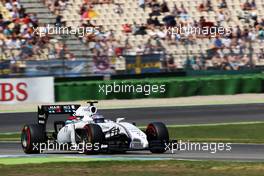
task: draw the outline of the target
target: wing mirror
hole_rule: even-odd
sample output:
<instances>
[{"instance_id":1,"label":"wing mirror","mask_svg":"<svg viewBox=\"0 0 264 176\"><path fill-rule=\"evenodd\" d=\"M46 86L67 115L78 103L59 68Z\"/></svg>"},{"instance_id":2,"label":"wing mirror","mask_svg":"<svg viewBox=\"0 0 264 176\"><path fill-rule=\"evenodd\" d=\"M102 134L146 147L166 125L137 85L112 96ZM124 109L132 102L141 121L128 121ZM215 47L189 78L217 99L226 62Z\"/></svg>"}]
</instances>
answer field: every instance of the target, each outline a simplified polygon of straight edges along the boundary
<instances>
[{"instance_id":1,"label":"wing mirror","mask_svg":"<svg viewBox=\"0 0 264 176\"><path fill-rule=\"evenodd\" d=\"M126 119L124 118L117 118L116 121L116 123L118 123Z\"/></svg>"},{"instance_id":2,"label":"wing mirror","mask_svg":"<svg viewBox=\"0 0 264 176\"><path fill-rule=\"evenodd\" d=\"M90 106L89 109L89 110L92 114L96 114L97 110L98 109L94 106Z\"/></svg>"}]
</instances>

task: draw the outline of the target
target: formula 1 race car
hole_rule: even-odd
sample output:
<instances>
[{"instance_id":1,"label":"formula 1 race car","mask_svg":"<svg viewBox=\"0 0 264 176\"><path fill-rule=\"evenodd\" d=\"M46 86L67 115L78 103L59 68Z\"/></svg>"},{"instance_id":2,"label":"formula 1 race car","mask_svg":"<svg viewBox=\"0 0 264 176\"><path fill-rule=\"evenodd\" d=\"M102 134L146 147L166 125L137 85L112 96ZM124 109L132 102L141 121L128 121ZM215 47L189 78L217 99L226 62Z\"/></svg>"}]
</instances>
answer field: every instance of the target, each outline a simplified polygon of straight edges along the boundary
<instances>
[{"instance_id":1,"label":"formula 1 race car","mask_svg":"<svg viewBox=\"0 0 264 176\"><path fill-rule=\"evenodd\" d=\"M163 123L159 122L150 123L144 132L133 124L127 122L123 122L124 118L117 118L116 121L107 120L101 115L97 113L97 109L95 105L96 101L89 101L87 106L75 105L45 105L38 107L38 123L36 124L25 125L22 130L21 138L21 142L24 152L28 154L41 153L47 149L52 144L54 150L54 145L58 146L59 150L76 150L81 151L86 154L93 154L105 152L123 152L137 150L149 150L153 153L164 153L166 150L165 146L169 141L169 134L167 128ZM54 121L54 131L47 131L46 126L49 115L53 115L56 114L69 114L67 121ZM79 149L81 145L83 149Z\"/></svg>"}]
</instances>

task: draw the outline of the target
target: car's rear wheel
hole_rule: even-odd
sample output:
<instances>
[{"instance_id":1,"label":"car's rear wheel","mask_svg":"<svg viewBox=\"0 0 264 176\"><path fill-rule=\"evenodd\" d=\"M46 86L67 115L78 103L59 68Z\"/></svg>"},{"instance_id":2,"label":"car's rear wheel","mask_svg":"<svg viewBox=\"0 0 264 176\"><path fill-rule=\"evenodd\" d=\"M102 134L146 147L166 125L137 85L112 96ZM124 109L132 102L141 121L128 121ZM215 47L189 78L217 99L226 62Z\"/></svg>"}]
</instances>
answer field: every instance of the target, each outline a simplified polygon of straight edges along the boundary
<instances>
[{"instance_id":1,"label":"car's rear wheel","mask_svg":"<svg viewBox=\"0 0 264 176\"><path fill-rule=\"evenodd\" d=\"M149 143L149 148L152 153L163 153L166 151L165 148L165 143L169 141L169 135L168 130L164 123L160 122L153 122L155 123L150 123L147 127L146 131L147 139Z\"/></svg>"},{"instance_id":2,"label":"car's rear wheel","mask_svg":"<svg viewBox=\"0 0 264 176\"><path fill-rule=\"evenodd\" d=\"M33 154L40 153L40 144L46 142L46 135L45 130L43 125L35 124L31 124L29 125L25 125L22 129L21 137L21 141L22 147L25 153L29 154Z\"/></svg>"},{"instance_id":3,"label":"car's rear wheel","mask_svg":"<svg viewBox=\"0 0 264 176\"><path fill-rule=\"evenodd\" d=\"M95 154L99 153L101 149L101 145L102 145L105 139L105 136L100 126L96 124L89 124L84 127L85 135L83 140L85 141L85 146L84 150L85 154Z\"/></svg>"}]
</instances>

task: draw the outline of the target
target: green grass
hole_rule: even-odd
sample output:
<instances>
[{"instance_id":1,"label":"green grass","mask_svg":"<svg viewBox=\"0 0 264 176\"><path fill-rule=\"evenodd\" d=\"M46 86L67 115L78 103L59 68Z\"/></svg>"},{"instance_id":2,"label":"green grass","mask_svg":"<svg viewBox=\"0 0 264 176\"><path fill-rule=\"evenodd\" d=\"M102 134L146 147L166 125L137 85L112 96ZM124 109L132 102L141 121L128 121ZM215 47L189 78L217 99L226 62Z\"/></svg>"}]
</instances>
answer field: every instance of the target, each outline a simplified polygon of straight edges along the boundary
<instances>
[{"instance_id":1,"label":"green grass","mask_svg":"<svg viewBox=\"0 0 264 176\"><path fill-rule=\"evenodd\" d=\"M72 162L56 163L36 164L14 165L0 165L0 169L1 175L10 176L49 176L59 176L57 175L70 176L88 175L91 176L114 176L118 175L135 176L169 176L173 175L184 176L196 176L198 175L209 176L259 176L264 175L264 163L249 163L227 162L205 161L92 161L88 162Z\"/></svg>"},{"instance_id":2,"label":"green grass","mask_svg":"<svg viewBox=\"0 0 264 176\"><path fill-rule=\"evenodd\" d=\"M179 140L198 142L221 142L244 143L264 143L264 137L263 133L264 129L264 123L251 123L247 124L235 124L213 125L193 126L173 127L169 127L169 131L171 138L175 138Z\"/></svg>"},{"instance_id":3,"label":"green grass","mask_svg":"<svg viewBox=\"0 0 264 176\"><path fill-rule=\"evenodd\" d=\"M264 137L263 133L264 129L264 123L258 122L254 123L249 123L233 124L203 125L181 126L170 126L168 127L171 139L184 140L182 141L205 142L221 142L244 143L264 143ZM20 136L19 132L14 134L0 134L0 141L20 141Z\"/></svg>"},{"instance_id":4,"label":"green grass","mask_svg":"<svg viewBox=\"0 0 264 176\"><path fill-rule=\"evenodd\" d=\"M60 162L82 162L99 161L106 161L111 159L105 158L83 158L63 157L63 154L62 157L55 156L43 157L15 157L7 158L9 157L1 158L0 159L0 166L1 164L8 165L12 165L29 164L39 164L55 162L57 163Z\"/></svg>"},{"instance_id":5,"label":"green grass","mask_svg":"<svg viewBox=\"0 0 264 176\"><path fill-rule=\"evenodd\" d=\"M1 134L0 132L0 141L20 141L20 133L3 133Z\"/></svg>"}]
</instances>

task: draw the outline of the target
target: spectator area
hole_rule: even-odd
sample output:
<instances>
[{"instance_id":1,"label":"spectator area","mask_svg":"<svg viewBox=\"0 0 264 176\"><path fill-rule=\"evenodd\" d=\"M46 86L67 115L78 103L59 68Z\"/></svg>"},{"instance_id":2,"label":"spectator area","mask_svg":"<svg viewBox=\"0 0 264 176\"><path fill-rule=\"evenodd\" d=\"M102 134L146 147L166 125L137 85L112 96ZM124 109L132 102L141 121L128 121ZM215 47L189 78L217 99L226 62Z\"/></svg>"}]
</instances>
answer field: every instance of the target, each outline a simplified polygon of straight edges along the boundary
<instances>
[{"instance_id":1,"label":"spectator area","mask_svg":"<svg viewBox=\"0 0 264 176\"><path fill-rule=\"evenodd\" d=\"M84 27L91 26L100 28L100 33L95 35L87 35L76 40L81 41L86 52L92 55L100 55L104 54L111 55L140 54L165 53L174 60L173 63L178 68L182 68L190 65L191 68L197 70L212 67L216 69L236 69L241 66L258 65L264 65L264 53L263 49L264 35L264 2L261 0L250 1L244 0L164 0L95 0L43 0L39 2L44 4L49 9L51 14L57 15L56 24L74 27L80 26ZM194 26L202 27L204 24L214 26L227 28L231 27L233 32L229 35L217 36L194 35L190 34L184 35L168 35L167 31L168 27L179 26ZM49 58L52 42L47 42L47 48L43 47L35 54L42 59ZM10 14L2 2L1 11L5 19L10 18ZM55 48L55 53L56 57L61 56L57 52ZM71 42L66 46L71 49ZM45 57L39 53L46 55Z\"/></svg>"},{"instance_id":2,"label":"spectator area","mask_svg":"<svg viewBox=\"0 0 264 176\"><path fill-rule=\"evenodd\" d=\"M38 17L36 13L27 13L27 9L23 7L23 3L17 0L1 0L0 3L0 59L3 60L21 61L26 60L42 60L58 58L62 56L62 53L66 53L66 56L71 54L67 52L65 46L60 42L53 36L44 35L40 37L35 31L35 29L40 26Z\"/></svg>"},{"instance_id":3,"label":"spectator area","mask_svg":"<svg viewBox=\"0 0 264 176\"><path fill-rule=\"evenodd\" d=\"M264 20L263 15L264 3L260 0L253 1L237 0L211 0L206 1L200 0L193 1L189 0L151 1L126 0L106 1L92 1L74 0L69 11L65 10L63 13L65 19L76 19L78 15L83 16L79 12L83 9L89 10L90 9L94 10L99 15L90 19L89 24L96 26L102 26L104 30L110 32L115 41L109 45L122 46L125 52L134 54L138 52L142 52L146 53L153 52L159 52L163 47L168 54L172 54L178 67L182 67L186 62L186 55L194 56L198 61L201 54L207 54L211 51L216 52L213 58L207 62L207 66L213 66L222 60L239 60L243 64L248 64L249 61L250 47L253 48L253 63L259 65L263 65L263 58L258 56L264 54L262 49ZM175 16L176 25L191 26L201 25L203 20L216 26L222 26L226 28L232 28L232 36L223 36L219 38L195 36L191 35L187 36L182 36L179 38L166 35L166 25L163 19L171 15ZM87 20L76 21L68 20L67 25L73 26L85 24ZM135 36L135 31L142 28L147 30L142 33L138 32ZM239 57L227 58L229 52L233 55L239 55ZM149 25L148 22L151 20L155 20L154 24ZM87 43L91 43L89 39L81 39ZM149 14L153 14L151 19ZM152 12L158 11L156 14ZM144 2L144 5L139 3Z\"/></svg>"}]
</instances>

